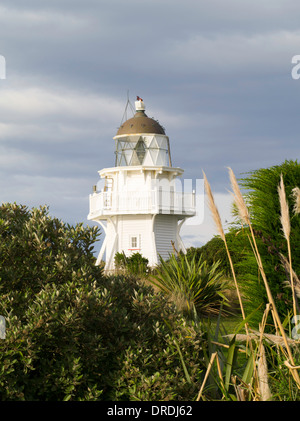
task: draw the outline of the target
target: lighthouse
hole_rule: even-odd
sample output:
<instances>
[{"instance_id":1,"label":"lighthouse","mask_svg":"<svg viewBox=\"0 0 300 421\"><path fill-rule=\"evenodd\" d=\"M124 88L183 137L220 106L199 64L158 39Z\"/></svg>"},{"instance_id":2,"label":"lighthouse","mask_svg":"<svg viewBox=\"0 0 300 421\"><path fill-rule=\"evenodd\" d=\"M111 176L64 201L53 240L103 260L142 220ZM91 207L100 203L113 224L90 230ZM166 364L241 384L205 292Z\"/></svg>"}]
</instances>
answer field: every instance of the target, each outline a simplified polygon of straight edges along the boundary
<instances>
[{"instance_id":1,"label":"lighthouse","mask_svg":"<svg viewBox=\"0 0 300 421\"><path fill-rule=\"evenodd\" d=\"M195 215L195 192L191 191L185 192L181 182L178 182L184 171L182 168L172 166L169 138L166 134L162 125L156 120L147 116L144 102L141 98L137 97L134 116L122 123L114 137L115 145L115 166L98 171L100 178L104 180L104 186L100 192L95 187L93 193L89 197L89 209L88 220L98 222L103 229L105 236L96 263L99 264L105 258L105 271L111 271L115 269L114 255L118 252L124 252L127 257L134 253L139 253L149 261L149 266L154 267L159 261L159 255L165 260L176 250L185 252L185 248L180 235L181 228L185 220Z\"/></svg>"}]
</instances>

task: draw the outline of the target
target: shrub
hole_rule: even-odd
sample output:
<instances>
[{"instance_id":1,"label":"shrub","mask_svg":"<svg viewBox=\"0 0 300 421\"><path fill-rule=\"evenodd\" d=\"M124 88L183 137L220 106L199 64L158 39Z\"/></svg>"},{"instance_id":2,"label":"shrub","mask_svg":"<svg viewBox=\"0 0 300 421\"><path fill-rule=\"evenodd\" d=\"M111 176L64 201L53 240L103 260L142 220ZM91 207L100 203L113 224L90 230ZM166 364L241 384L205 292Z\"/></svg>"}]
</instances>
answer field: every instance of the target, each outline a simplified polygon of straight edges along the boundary
<instances>
[{"instance_id":1,"label":"shrub","mask_svg":"<svg viewBox=\"0 0 300 421\"><path fill-rule=\"evenodd\" d=\"M0 206L0 292L4 294L8 292L14 294L14 300L26 304L23 296L26 295L28 299L38 293L46 284L53 283L57 285L70 281L79 274L90 280L95 276L101 276L102 269L95 266L95 258L93 254L94 244L98 237L100 230L96 227L84 227L82 223L71 226L56 218L51 218L47 207L34 208L30 210L24 206L6 203Z\"/></svg>"},{"instance_id":2,"label":"shrub","mask_svg":"<svg viewBox=\"0 0 300 421\"><path fill-rule=\"evenodd\" d=\"M203 358L202 346L206 345L201 333L183 319L161 294L154 294L152 287L142 285L132 276L104 277L101 270L95 264L92 249L97 233L95 229L78 225L72 227L54 218L49 217L47 208L29 210L22 206L6 204L0 208L1 261L0 280L1 291L0 312L6 319L6 340L0 340L0 400L131 400L142 399L169 400L187 400L196 394L196 386L201 379Z\"/></svg>"},{"instance_id":3,"label":"shrub","mask_svg":"<svg viewBox=\"0 0 300 421\"><path fill-rule=\"evenodd\" d=\"M124 252L120 253L116 253L115 256L115 263L117 270L127 271L126 272L131 275L144 275L147 273L148 269L148 263L149 263L148 259L144 257L139 253L134 253L130 256L126 256Z\"/></svg>"},{"instance_id":4,"label":"shrub","mask_svg":"<svg viewBox=\"0 0 300 421\"><path fill-rule=\"evenodd\" d=\"M100 281L88 282L81 276L71 282L59 285L48 284L30 301L22 318L17 316L14 311L14 305L9 294L1 301L0 311L6 318L7 331L6 338L0 342L0 400L134 400L138 399L147 400L187 400L196 394L196 385L200 380L203 360L202 349L203 340L199 331L184 321L161 295L154 294L152 288L139 285L135 280L123 277L113 278L105 278ZM188 382L175 342L179 346L190 377Z\"/></svg>"}]
</instances>

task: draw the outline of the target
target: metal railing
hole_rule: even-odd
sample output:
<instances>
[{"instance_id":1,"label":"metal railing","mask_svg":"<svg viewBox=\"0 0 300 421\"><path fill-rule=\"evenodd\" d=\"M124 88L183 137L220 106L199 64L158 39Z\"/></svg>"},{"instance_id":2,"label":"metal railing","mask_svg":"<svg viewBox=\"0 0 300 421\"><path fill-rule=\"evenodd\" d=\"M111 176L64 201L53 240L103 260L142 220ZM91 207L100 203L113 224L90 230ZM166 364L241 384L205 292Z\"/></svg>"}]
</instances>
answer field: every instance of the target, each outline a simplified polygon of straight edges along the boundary
<instances>
[{"instance_id":1,"label":"metal railing","mask_svg":"<svg viewBox=\"0 0 300 421\"><path fill-rule=\"evenodd\" d=\"M93 216L104 214L119 214L126 213L130 214L143 213L163 213L186 214L195 214L195 192L187 193L178 192L170 190L155 189L150 191L125 191L121 192L109 191L96 193L96 192L90 195L90 212L89 217L91 220Z\"/></svg>"}]
</instances>

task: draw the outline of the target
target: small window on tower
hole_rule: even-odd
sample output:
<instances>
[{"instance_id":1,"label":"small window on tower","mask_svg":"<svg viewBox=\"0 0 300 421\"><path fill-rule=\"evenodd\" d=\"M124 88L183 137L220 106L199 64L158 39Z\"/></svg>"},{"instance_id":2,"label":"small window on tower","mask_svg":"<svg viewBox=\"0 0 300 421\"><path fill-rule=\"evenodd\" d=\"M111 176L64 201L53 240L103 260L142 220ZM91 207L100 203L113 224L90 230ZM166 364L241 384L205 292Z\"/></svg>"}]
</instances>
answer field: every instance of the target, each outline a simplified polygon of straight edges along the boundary
<instances>
[{"instance_id":1,"label":"small window on tower","mask_svg":"<svg viewBox=\"0 0 300 421\"><path fill-rule=\"evenodd\" d=\"M137 237L131 237L131 247L133 248L137 248Z\"/></svg>"}]
</instances>

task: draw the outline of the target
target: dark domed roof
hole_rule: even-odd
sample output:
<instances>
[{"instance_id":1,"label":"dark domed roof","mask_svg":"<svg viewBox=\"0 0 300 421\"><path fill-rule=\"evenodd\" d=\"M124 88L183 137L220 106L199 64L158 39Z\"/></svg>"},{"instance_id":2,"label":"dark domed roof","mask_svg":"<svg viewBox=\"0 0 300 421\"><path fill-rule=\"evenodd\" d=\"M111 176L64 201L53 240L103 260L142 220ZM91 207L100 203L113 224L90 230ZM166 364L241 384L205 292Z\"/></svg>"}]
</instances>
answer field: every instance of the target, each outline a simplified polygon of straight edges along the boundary
<instances>
[{"instance_id":1,"label":"dark domed roof","mask_svg":"<svg viewBox=\"0 0 300 421\"><path fill-rule=\"evenodd\" d=\"M154 134L161 134L165 135L165 131L163 127L155 120L147 116L144 111L137 111L133 118L131 118L123 123L118 129L117 136L122 135L126 135L143 133Z\"/></svg>"}]
</instances>

